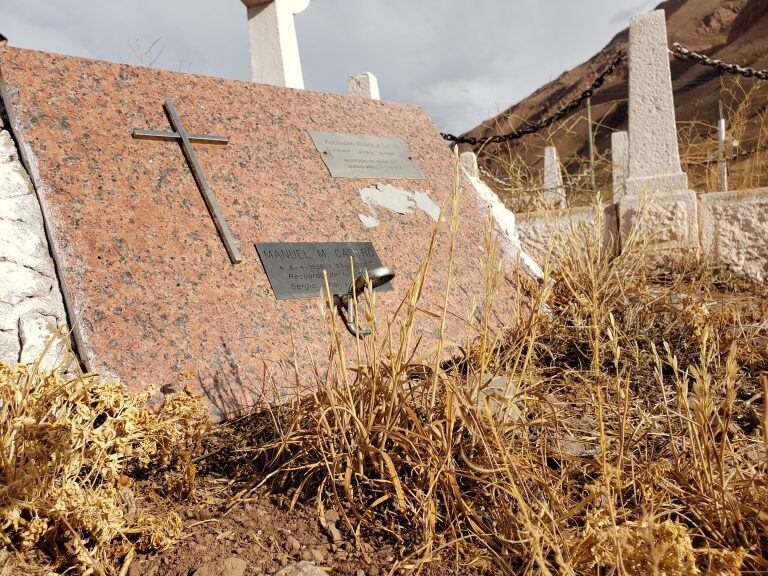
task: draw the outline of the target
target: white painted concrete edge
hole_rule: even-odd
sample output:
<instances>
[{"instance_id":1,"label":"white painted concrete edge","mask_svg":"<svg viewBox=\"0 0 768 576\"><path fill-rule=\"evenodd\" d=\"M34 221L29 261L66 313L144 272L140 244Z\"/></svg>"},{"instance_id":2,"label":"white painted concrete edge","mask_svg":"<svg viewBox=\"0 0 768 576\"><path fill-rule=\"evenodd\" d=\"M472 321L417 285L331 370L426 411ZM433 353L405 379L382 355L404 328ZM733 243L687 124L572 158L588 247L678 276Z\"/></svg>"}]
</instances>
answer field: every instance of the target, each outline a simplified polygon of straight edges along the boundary
<instances>
[{"instance_id":1,"label":"white painted concrete edge","mask_svg":"<svg viewBox=\"0 0 768 576\"><path fill-rule=\"evenodd\" d=\"M514 213L506 207L496 194L479 177L472 175L469 171L462 167L464 173L478 195L481 199L490 205L492 215L499 229L507 238L515 248L520 259L526 266L534 277L538 280L544 280L544 272L537 262L525 252L521 245L517 231Z\"/></svg>"}]
</instances>

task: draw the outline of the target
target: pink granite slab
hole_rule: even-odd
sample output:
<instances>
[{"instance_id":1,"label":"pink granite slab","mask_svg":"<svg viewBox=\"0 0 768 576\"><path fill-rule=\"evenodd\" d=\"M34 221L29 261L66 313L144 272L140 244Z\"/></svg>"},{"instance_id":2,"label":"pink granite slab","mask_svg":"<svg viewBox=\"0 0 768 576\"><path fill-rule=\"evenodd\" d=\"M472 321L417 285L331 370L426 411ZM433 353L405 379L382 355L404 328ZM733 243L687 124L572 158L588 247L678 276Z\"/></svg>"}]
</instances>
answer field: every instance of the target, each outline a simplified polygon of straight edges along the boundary
<instances>
[{"instance_id":1,"label":"pink granite slab","mask_svg":"<svg viewBox=\"0 0 768 576\"><path fill-rule=\"evenodd\" d=\"M270 398L291 393L295 388L290 325L293 329L299 374L311 382L311 356L323 372L328 362L328 334L321 317L322 299L276 300L254 246L257 242L372 241L383 263L398 268L393 291L378 293L379 316L385 318L397 309L425 255L434 223L423 210L404 215L377 208L379 226L368 230L357 215L372 213L360 197L360 189L376 184L391 184L408 191L426 192L440 205L450 196L455 171L453 156L423 109L409 105L252 84L10 48L0 52L3 96L42 206L80 356L88 370L119 377L136 390L151 386L173 389L182 373L192 374L218 414L231 414L261 399L265 383L271 383ZM308 129L402 137L427 176L424 181L332 179L310 138ZM473 304L482 305L487 208L462 179L461 220L448 306L450 338L463 345L468 335L462 324ZM132 129L171 130L162 102L171 97L188 132L230 136L227 146L195 144L196 153L245 261L232 266L178 143L133 140ZM426 310L439 313L443 300L449 243L443 231L432 266L433 274L420 305ZM507 260L493 319L497 328L513 321L519 294L515 265ZM439 321L427 314L418 315L419 350L427 352L439 333ZM354 340L343 331L344 343L351 352Z\"/></svg>"}]
</instances>

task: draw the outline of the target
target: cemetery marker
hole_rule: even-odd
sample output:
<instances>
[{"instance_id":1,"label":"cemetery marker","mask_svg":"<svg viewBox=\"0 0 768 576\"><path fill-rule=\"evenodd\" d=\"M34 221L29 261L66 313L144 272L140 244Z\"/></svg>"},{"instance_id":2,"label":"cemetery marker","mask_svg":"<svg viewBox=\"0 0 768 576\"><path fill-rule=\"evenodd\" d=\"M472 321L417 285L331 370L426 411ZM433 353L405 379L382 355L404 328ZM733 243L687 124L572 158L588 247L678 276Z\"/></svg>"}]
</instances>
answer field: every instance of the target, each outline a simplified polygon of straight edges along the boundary
<instances>
[{"instance_id":1,"label":"cemetery marker","mask_svg":"<svg viewBox=\"0 0 768 576\"><path fill-rule=\"evenodd\" d=\"M230 138L222 136L187 134L171 100L167 100L164 104L171 123L176 132L168 132L133 129L133 135L134 139L160 140L161 141L180 140L183 152L217 229L224 244L232 264L242 263L242 257L237 247L234 239L219 208L215 197L200 166L192 146L192 142L200 143L227 144Z\"/></svg>"},{"instance_id":2,"label":"cemetery marker","mask_svg":"<svg viewBox=\"0 0 768 576\"><path fill-rule=\"evenodd\" d=\"M424 180L425 176L419 165L414 159L411 150L401 138L361 134L309 130L309 134L330 173L333 178L376 178Z\"/></svg>"},{"instance_id":3,"label":"cemetery marker","mask_svg":"<svg viewBox=\"0 0 768 576\"><path fill-rule=\"evenodd\" d=\"M205 396L218 419L238 415L263 402L287 400L314 390L316 378L327 378L337 359L329 357L327 300L318 296L296 297L298 289L310 288L316 295L316 273L327 270L336 308L333 322L360 337L376 329L348 293L352 282L350 255L357 278L365 269L376 292L376 315L388 323L376 349L387 347L392 322L392 347L400 347L400 324L412 316L418 338L401 343L420 361L432 362L443 333L463 334L485 316L487 265L498 266L501 273L489 323L501 332L515 319L525 293L519 280L514 241L501 237L498 251L487 248L489 202L469 192L455 198L462 225L454 237L424 209L399 211L367 202L361 189L394 189L417 207L415 198L428 198L439 207L451 202L456 185L456 162L427 113L415 106L183 74L11 48L0 51L0 85L18 143L32 174L80 357L86 370L125 381L132 392L153 389L153 405L179 386L179 374L196 374L188 385ZM340 144L351 142L350 169L358 152L367 176L399 157L412 175L417 161L423 180L389 180L406 174L392 170L372 181L333 177L308 133L319 128L333 132ZM174 142L195 152L244 258L238 265L222 265L222 237L214 230L188 166L169 146ZM282 242L284 252L271 252L267 268L253 246L269 242ZM417 280L422 287L418 310L405 313L403 304ZM369 137L398 139L397 148L365 146ZM171 96L181 117L159 123ZM421 282L424 259L429 253L431 270L453 270L450 279L443 272L429 275ZM349 359L355 357L357 337L339 340ZM280 287L281 273L293 297L277 298L272 280ZM375 212L379 225L368 228L359 214ZM298 263L300 279L286 277ZM471 184L459 174L461 189L470 190ZM367 243L367 251L353 251L358 243ZM446 359L453 355L454 347L442 351ZM334 240L346 246L320 246ZM202 132L231 136L211 138Z\"/></svg>"},{"instance_id":4,"label":"cemetery marker","mask_svg":"<svg viewBox=\"0 0 768 576\"><path fill-rule=\"evenodd\" d=\"M330 293L344 295L353 279L350 267L350 258L353 262L356 277L383 266L372 242L277 242L275 243L257 243L256 248L276 298L279 300L322 296L325 289L323 271L327 273ZM391 283L382 283L380 290L392 290Z\"/></svg>"}]
</instances>

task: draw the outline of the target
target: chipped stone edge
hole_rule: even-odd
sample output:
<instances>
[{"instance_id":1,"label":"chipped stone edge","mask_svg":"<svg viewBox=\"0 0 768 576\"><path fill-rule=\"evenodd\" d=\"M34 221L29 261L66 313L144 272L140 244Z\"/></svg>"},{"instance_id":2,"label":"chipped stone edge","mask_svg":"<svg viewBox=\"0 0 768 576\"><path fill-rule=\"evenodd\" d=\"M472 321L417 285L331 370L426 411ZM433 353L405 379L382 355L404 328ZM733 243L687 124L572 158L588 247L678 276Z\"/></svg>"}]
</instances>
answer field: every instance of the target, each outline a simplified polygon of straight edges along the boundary
<instances>
[{"instance_id":1,"label":"chipped stone edge","mask_svg":"<svg viewBox=\"0 0 768 576\"><path fill-rule=\"evenodd\" d=\"M462 165L461 169L476 193L477 198L485 202L490 208L494 221L506 242L505 251L515 260L519 259L525 266L534 278L539 281L544 280L544 272L539 264L523 249L518 235L514 213L505 206L496 193L477 176L473 175Z\"/></svg>"},{"instance_id":2,"label":"chipped stone edge","mask_svg":"<svg viewBox=\"0 0 768 576\"><path fill-rule=\"evenodd\" d=\"M9 124L6 128L19 153L17 161L28 179L34 195L43 226L38 240L47 248L51 263L51 277L52 283L49 296L54 305L48 309L42 304L36 312L42 317L50 317L55 319L57 324L54 331L44 335L41 339L46 338L49 342L59 330L61 340L56 350L62 355L68 346L62 339L68 334L73 335L79 351L88 349L78 334L77 325L70 329L72 325L70 321L72 308L58 270L59 266L53 246L50 214L47 214L40 200L41 179L34 154L30 146L24 139L18 123L12 103L14 102L13 93L6 83L0 66L0 98ZM23 317L19 317L17 325L17 335L20 347L18 361L25 359L25 341L22 329ZM61 358L56 358L57 354L49 351L48 356L49 360L43 359L40 365L44 368L53 368ZM76 357L89 369L90 363L76 353ZM63 369L68 370L72 369L72 365L64 365ZM35 342L38 348L41 342Z\"/></svg>"},{"instance_id":3,"label":"chipped stone edge","mask_svg":"<svg viewBox=\"0 0 768 576\"><path fill-rule=\"evenodd\" d=\"M768 188L753 188L735 191L702 193L698 197L698 216L702 253L713 261L724 265L734 271L761 282L768 282L768 253L765 249L765 238L768 233ZM728 218L735 213L739 214L737 218ZM746 219L752 226L744 226Z\"/></svg>"}]
</instances>

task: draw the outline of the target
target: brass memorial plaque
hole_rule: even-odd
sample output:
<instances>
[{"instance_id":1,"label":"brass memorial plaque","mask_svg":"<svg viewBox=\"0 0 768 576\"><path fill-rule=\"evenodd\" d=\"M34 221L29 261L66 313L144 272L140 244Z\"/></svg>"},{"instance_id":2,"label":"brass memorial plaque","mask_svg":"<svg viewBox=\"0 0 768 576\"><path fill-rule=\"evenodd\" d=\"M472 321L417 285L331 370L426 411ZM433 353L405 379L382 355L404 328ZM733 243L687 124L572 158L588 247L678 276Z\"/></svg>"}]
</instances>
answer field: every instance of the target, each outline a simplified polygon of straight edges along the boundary
<instances>
[{"instance_id":1,"label":"brass memorial plaque","mask_svg":"<svg viewBox=\"0 0 768 576\"><path fill-rule=\"evenodd\" d=\"M337 132L308 131L332 177L337 178L352 178L417 179L426 179L420 165L415 161L407 144L401 138Z\"/></svg>"},{"instance_id":2,"label":"brass memorial plaque","mask_svg":"<svg viewBox=\"0 0 768 576\"><path fill-rule=\"evenodd\" d=\"M289 243L256 243L256 248L277 300L315 297L325 294L323 270L327 272L330 293L343 295L347 293L353 279L350 268L350 258L354 263L355 276L383 266L371 242L305 242ZM392 290L392 283L387 283L376 290Z\"/></svg>"}]
</instances>

